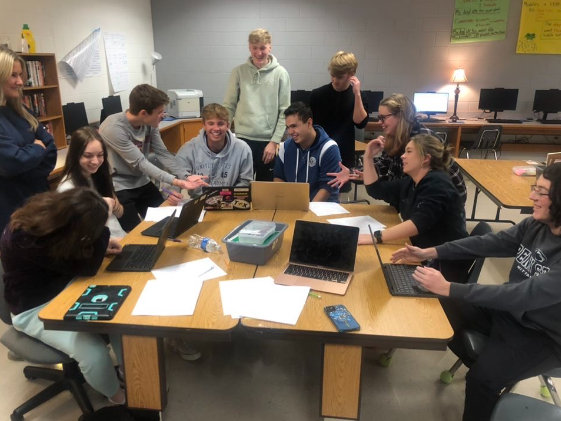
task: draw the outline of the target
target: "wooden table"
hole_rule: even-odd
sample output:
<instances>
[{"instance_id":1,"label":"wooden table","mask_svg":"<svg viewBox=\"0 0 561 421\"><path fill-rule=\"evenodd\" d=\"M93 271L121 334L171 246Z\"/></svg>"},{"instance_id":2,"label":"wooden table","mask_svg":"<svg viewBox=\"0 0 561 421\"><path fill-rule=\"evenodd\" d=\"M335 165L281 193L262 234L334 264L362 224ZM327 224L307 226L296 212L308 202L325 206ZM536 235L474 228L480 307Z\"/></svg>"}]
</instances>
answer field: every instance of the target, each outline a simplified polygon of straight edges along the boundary
<instances>
[{"instance_id":1,"label":"wooden table","mask_svg":"<svg viewBox=\"0 0 561 421\"><path fill-rule=\"evenodd\" d=\"M530 187L537 179L533 176L517 176L512 171L513 166L528 166L529 164L522 160L495 160L457 159L456 161L465 175L475 184L476 189L471 217L469 220L491 222L506 222L516 224L512 220L500 220L500 212L501 208L513 209L519 209L522 211L527 211L533 207L533 202L529 199ZM475 218L476 205L479 192L485 193L497 206L497 211L495 219L479 219Z\"/></svg>"},{"instance_id":2,"label":"wooden table","mask_svg":"<svg viewBox=\"0 0 561 421\"><path fill-rule=\"evenodd\" d=\"M387 348L404 348L444 350L453 335L453 331L437 299L395 297L391 296L376 257L374 247L367 245L358 247L355 273L346 295L342 296L320 292L321 299L309 298L295 326L243 318L242 325L249 332L265 338L318 341L323 343L323 368L320 416L325 417L359 419L362 357L364 346ZM265 266L258 267L255 277L277 275L285 266L289 256L292 241L294 221L300 219L322 222L337 216L318 217L311 212L277 211L273 221L289 224L282 247ZM359 332L338 333L323 311L324 306L344 304L362 327ZM351 216L368 214L390 227L400 222L395 210L390 206L345 205L351 212ZM406 239L380 245L381 258L387 262L392 252L403 246Z\"/></svg>"},{"instance_id":3,"label":"wooden table","mask_svg":"<svg viewBox=\"0 0 561 421\"><path fill-rule=\"evenodd\" d=\"M485 120L471 121L466 120L459 123L451 123L447 122L437 123L422 123L427 127L434 130L441 128L449 128L450 145L454 150L454 156L458 157L460 149L460 142L462 134L473 134L478 132L481 127L491 124L486 122ZM503 128L502 135L532 135L555 136L561 136L561 124L544 124L533 122L530 123L514 124L501 124ZM559 150L559 145L549 145L525 143L527 144L503 144L501 150L544 152L554 152ZM373 131L382 131L381 122L369 122L364 130Z\"/></svg>"}]
</instances>

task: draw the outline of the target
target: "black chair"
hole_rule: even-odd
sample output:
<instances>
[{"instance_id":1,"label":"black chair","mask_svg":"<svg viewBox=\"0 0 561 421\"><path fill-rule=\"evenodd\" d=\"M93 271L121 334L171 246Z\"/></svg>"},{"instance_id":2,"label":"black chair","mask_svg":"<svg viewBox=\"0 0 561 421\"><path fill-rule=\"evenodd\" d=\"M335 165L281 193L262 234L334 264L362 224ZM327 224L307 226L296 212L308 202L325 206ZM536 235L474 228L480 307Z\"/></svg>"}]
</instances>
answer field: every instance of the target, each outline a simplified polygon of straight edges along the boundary
<instances>
[{"instance_id":1,"label":"black chair","mask_svg":"<svg viewBox=\"0 0 561 421\"><path fill-rule=\"evenodd\" d=\"M449 128L445 127L437 127L439 128L434 128L433 131L440 139L446 148L447 147L449 146Z\"/></svg>"},{"instance_id":2,"label":"black chair","mask_svg":"<svg viewBox=\"0 0 561 421\"><path fill-rule=\"evenodd\" d=\"M467 283L475 283L477 282L486 258L482 257L474 260L474 261L467 273ZM470 236L480 236L492 232L491 226L485 222L479 222L470 233ZM387 367L391 364L396 348L392 348L386 353L380 354L378 361L380 365ZM449 369L450 381L445 382L443 379L444 373L449 371L444 371L441 374L441 381L448 384L450 382L458 368L462 365L461 360L458 360L450 370Z\"/></svg>"},{"instance_id":3,"label":"black chair","mask_svg":"<svg viewBox=\"0 0 561 421\"><path fill-rule=\"evenodd\" d=\"M23 371L25 377L30 380L38 378L55 382L15 409L10 417L11 421L24 421L24 415L64 391L70 391L84 414L93 413L93 408L83 387L84 379L76 361L65 354L11 327L0 337L1 343L24 360L31 363L45 365L62 364L62 370L44 367L26 366ZM10 312L4 298L4 290L3 285L0 289L0 319L8 325L12 324ZM0 264L0 279L2 278L3 270Z\"/></svg>"},{"instance_id":4,"label":"black chair","mask_svg":"<svg viewBox=\"0 0 561 421\"><path fill-rule=\"evenodd\" d=\"M483 125L480 129L477 135L477 140L469 145L466 143L464 147L460 150L459 157L464 150L466 151L466 156L469 160L469 153L473 151L479 151L482 158L486 159L489 152L493 152L495 160L497 160L497 152L500 152L500 142L502 131L502 125ZM485 151L485 155L483 157L483 151Z\"/></svg>"},{"instance_id":5,"label":"black chair","mask_svg":"<svg viewBox=\"0 0 561 421\"><path fill-rule=\"evenodd\" d=\"M109 116L117 113L122 112L122 106L119 94L114 96L112 95L102 99L103 108L102 108L100 116L100 124Z\"/></svg>"}]
</instances>

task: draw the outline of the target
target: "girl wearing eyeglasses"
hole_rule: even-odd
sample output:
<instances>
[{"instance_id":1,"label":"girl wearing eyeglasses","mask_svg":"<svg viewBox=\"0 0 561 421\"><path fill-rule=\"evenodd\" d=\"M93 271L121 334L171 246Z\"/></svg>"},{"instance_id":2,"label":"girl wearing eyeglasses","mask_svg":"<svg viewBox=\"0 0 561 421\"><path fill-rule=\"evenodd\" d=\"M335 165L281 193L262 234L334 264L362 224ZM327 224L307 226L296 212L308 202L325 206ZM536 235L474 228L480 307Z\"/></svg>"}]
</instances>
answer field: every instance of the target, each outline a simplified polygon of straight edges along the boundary
<instances>
[{"instance_id":1,"label":"girl wearing eyeglasses","mask_svg":"<svg viewBox=\"0 0 561 421\"><path fill-rule=\"evenodd\" d=\"M444 297L441 302L455 333L449 347L468 368L463 421L488 421L503 388L524 379L542 374L561 365L561 162L547 167L528 196L534 204L532 215L511 228L479 237L471 237L430 248L420 248L408 246L397 251L392 257L393 262L405 261L411 262L434 258L447 259L490 257L514 257L514 263L510 271L508 282L501 285L487 285L476 283L462 285L448 282L444 275L430 268L417 268L414 278L429 290ZM470 358L462 339L464 330L475 330L489 337L483 350L475 361Z\"/></svg>"}]
</instances>

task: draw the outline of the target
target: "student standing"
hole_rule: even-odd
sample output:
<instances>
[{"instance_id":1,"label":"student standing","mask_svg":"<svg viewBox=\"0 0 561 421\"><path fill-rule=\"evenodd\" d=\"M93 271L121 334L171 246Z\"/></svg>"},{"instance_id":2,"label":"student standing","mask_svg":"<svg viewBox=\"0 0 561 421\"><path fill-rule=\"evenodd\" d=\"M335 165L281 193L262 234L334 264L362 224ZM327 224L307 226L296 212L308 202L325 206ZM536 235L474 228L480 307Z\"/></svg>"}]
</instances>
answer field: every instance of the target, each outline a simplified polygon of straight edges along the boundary
<instances>
[{"instance_id":1,"label":"student standing","mask_svg":"<svg viewBox=\"0 0 561 421\"><path fill-rule=\"evenodd\" d=\"M0 236L12 213L24 204L27 199L35 194L46 191L49 189L47 178L56 165L57 150L52 137L22 103L22 90L23 84L22 75L26 65L22 58L10 50L6 49L0 49Z\"/></svg>"},{"instance_id":2,"label":"student standing","mask_svg":"<svg viewBox=\"0 0 561 421\"><path fill-rule=\"evenodd\" d=\"M256 29L250 33L248 38L250 55L247 62L237 67L232 71L224 99L223 104L229 113L230 121L234 121L236 137L247 142L251 149L256 180L265 181L272 181L275 156L277 149L285 130L283 112L290 104L290 81L288 73L278 62L276 58L271 54L271 36L266 29Z\"/></svg>"},{"instance_id":3,"label":"student standing","mask_svg":"<svg viewBox=\"0 0 561 421\"><path fill-rule=\"evenodd\" d=\"M140 223L140 216L145 217L148 207L159 207L164 201L157 187L150 181L149 177L185 189L193 189L206 184L201 176L192 175L187 180L176 177L182 172L177 166L173 155L168 151L161 138L158 126L163 118L165 105L169 103L169 98L164 92L144 83L135 87L131 92L129 98L129 109L124 112L111 115L100 125L100 133L107 146L110 165L117 197L124 208L123 214L118 220L125 231L129 232ZM162 170L150 163L147 157L152 148L158 159L172 174ZM182 194L173 192L168 198L172 205L177 205L182 198Z\"/></svg>"}]
</instances>

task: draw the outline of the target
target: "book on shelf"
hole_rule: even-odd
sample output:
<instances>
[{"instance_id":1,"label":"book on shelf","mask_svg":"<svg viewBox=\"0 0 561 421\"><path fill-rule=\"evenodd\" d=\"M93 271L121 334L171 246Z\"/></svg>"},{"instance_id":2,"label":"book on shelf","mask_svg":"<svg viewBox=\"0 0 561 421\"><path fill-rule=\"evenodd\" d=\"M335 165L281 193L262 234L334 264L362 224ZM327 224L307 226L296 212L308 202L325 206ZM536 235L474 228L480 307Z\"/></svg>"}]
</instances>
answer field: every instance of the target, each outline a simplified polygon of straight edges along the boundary
<instances>
[{"instance_id":1,"label":"book on shelf","mask_svg":"<svg viewBox=\"0 0 561 421\"><path fill-rule=\"evenodd\" d=\"M28 78L26 86L36 87L45 85L45 69L43 65L40 61L35 61L31 60L26 62L26 67Z\"/></svg>"},{"instance_id":2,"label":"book on shelf","mask_svg":"<svg viewBox=\"0 0 561 421\"><path fill-rule=\"evenodd\" d=\"M36 117L47 117L47 112L45 98L44 94L41 92L37 93L23 95L22 101L27 107L29 109L33 112Z\"/></svg>"}]
</instances>

